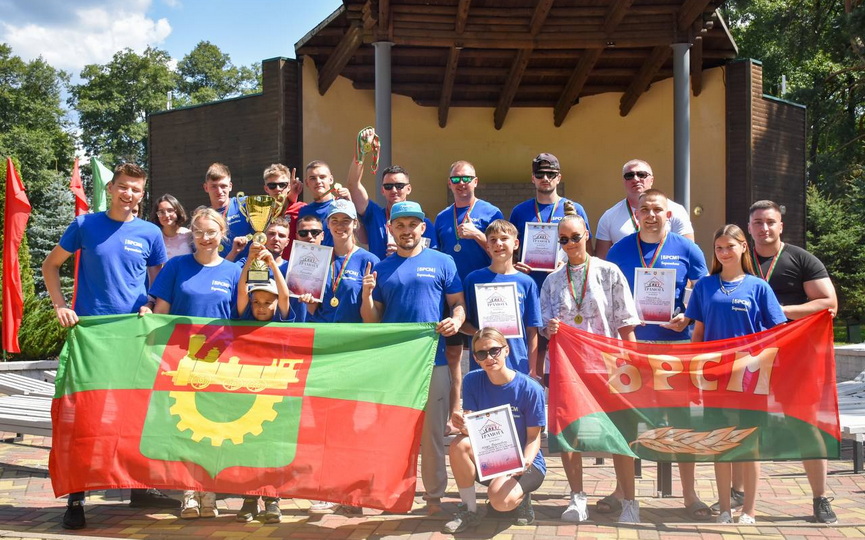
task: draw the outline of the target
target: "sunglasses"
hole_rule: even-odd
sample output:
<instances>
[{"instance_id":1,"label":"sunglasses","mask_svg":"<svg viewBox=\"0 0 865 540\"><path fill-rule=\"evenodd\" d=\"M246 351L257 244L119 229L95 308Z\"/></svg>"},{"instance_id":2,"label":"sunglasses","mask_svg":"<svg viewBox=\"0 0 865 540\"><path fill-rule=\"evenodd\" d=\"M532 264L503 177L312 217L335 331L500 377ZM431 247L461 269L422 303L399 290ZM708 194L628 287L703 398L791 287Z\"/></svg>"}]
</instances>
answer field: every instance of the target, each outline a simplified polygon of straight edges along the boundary
<instances>
[{"instance_id":1,"label":"sunglasses","mask_svg":"<svg viewBox=\"0 0 865 540\"><path fill-rule=\"evenodd\" d=\"M639 177L641 179L645 179L650 176L652 176L652 174L648 172L644 171L631 171L623 174L624 179L628 180L632 180L636 177Z\"/></svg>"},{"instance_id":2,"label":"sunglasses","mask_svg":"<svg viewBox=\"0 0 865 540\"><path fill-rule=\"evenodd\" d=\"M570 237L570 238L566 236L562 236L559 238L559 242L562 246L566 245L570 242L579 243L583 239L585 235L575 234Z\"/></svg>"},{"instance_id":3,"label":"sunglasses","mask_svg":"<svg viewBox=\"0 0 865 540\"><path fill-rule=\"evenodd\" d=\"M309 230L301 230L297 231L298 236L302 238L312 237L316 237L323 233L323 230L319 229L313 229Z\"/></svg>"},{"instance_id":4,"label":"sunglasses","mask_svg":"<svg viewBox=\"0 0 865 540\"><path fill-rule=\"evenodd\" d=\"M281 190L286 188L290 184L287 182L269 182L265 184L268 189L279 189Z\"/></svg>"},{"instance_id":5,"label":"sunglasses","mask_svg":"<svg viewBox=\"0 0 865 540\"><path fill-rule=\"evenodd\" d=\"M395 189L399 191L403 190L409 184L405 183L385 183L381 185L386 191L390 191L394 189Z\"/></svg>"},{"instance_id":6,"label":"sunglasses","mask_svg":"<svg viewBox=\"0 0 865 540\"><path fill-rule=\"evenodd\" d=\"M450 176L449 179L451 184L457 185L461 183L469 183L475 179L475 176Z\"/></svg>"},{"instance_id":7,"label":"sunglasses","mask_svg":"<svg viewBox=\"0 0 865 540\"><path fill-rule=\"evenodd\" d=\"M559 174L558 172L546 171L540 171L533 174L535 179L541 180L546 178L551 180L556 178Z\"/></svg>"},{"instance_id":8,"label":"sunglasses","mask_svg":"<svg viewBox=\"0 0 865 540\"><path fill-rule=\"evenodd\" d=\"M504 347L493 347L486 350L478 350L474 351L474 354L477 359L482 361L487 359L489 357L498 358L502 351L503 351Z\"/></svg>"}]
</instances>

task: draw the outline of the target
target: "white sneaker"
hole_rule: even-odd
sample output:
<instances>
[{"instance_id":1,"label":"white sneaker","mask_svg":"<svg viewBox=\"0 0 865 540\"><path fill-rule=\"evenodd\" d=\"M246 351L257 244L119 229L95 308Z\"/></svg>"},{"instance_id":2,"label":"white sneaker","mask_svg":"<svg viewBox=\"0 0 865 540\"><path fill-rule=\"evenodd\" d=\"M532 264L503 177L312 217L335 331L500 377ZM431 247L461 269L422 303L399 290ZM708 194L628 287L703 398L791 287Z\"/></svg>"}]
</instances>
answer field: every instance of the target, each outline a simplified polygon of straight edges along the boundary
<instances>
[{"instance_id":1,"label":"white sneaker","mask_svg":"<svg viewBox=\"0 0 865 540\"><path fill-rule=\"evenodd\" d=\"M742 513L739 518L738 523L741 524L749 525L757 523L756 522L755 517L745 513Z\"/></svg>"},{"instance_id":2,"label":"white sneaker","mask_svg":"<svg viewBox=\"0 0 865 540\"><path fill-rule=\"evenodd\" d=\"M200 499L201 509L200 513L202 518L212 518L217 517L219 513L216 507L216 498L214 492L201 492L199 496Z\"/></svg>"},{"instance_id":3,"label":"white sneaker","mask_svg":"<svg viewBox=\"0 0 865 540\"><path fill-rule=\"evenodd\" d=\"M194 519L200 517L200 505L197 493L194 491L185 491L183 496L180 517L184 519Z\"/></svg>"},{"instance_id":4,"label":"white sneaker","mask_svg":"<svg viewBox=\"0 0 865 540\"><path fill-rule=\"evenodd\" d=\"M636 500L632 500L622 499L622 510L618 522L621 523L640 523L639 506L639 502Z\"/></svg>"},{"instance_id":5,"label":"white sneaker","mask_svg":"<svg viewBox=\"0 0 865 540\"><path fill-rule=\"evenodd\" d=\"M341 505L337 503L324 501L317 501L309 507L308 512L309 514L318 515L322 515L331 514L335 513L339 509Z\"/></svg>"},{"instance_id":6,"label":"white sneaker","mask_svg":"<svg viewBox=\"0 0 865 540\"><path fill-rule=\"evenodd\" d=\"M588 519L587 506L587 498L585 492L575 493L571 492L570 501L568 506L561 516L562 521L577 522L583 522Z\"/></svg>"},{"instance_id":7,"label":"white sneaker","mask_svg":"<svg viewBox=\"0 0 865 540\"><path fill-rule=\"evenodd\" d=\"M719 515L716 521L717 523L722 524L729 524L733 523L733 520L730 512L725 511Z\"/></svg>"}]
</instances>

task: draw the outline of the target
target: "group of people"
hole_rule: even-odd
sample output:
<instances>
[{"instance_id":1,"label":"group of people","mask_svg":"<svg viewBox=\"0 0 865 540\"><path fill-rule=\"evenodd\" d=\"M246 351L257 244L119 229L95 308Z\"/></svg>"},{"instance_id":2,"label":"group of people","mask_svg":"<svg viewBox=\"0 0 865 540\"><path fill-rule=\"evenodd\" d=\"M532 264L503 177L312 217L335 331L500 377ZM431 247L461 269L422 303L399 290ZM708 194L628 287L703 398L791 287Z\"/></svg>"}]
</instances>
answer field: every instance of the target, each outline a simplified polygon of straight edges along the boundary
<instances>
[{"instance_id":1,"label":"group of people","mask_svg":"<svg viewBox=\"0 0 865 540\"><path fill-rule=\"evenodd\" d=\"M203 186L211 205L197 208L188 219L184 207L170 194L154 199L151 223L133 215L145 193L146 172L129 162L118 166L107 188L112 203L106 212L79 216L71 223L43 265L44 279L60 324L72 327L81 315L156 313L228 319L315 323L434 322L439 336L421 436L421 473L428 512L438 512L447 487L446 436L456 435L448 451L462 506L443 530L452 534L477 525L481 518L474 490L478 475L464 421L468 412L509 404L526 458L524 472L487 481L488 515L511 515L520 525L534 522L531 495L543 482L547 467L540 448L545 421L544 390L548 339L564 324L597 334L629 341L667 343L715 340L751 334L824 309L836 310L837 299L824 265L805 250L782 242L782 211L776 203L761 200L752 206L748 226L754 248L737 225L724 225L714 235L711 269L696 243L687 211L653 187L653 172L646 161L632 160L623 165L622 180L626 196L601 216L594 243L584 207L556 193L563 174L557 157L542 152L530 164L536 196L516 206L507 221L499 209L474 195L480 178L468 160L452 163L446 180L455 202L430 220L418 203L408 200L412 187L408 171L396 165L383 170L381 188L384 208L372 200L362 183L365 145L359 145L343 187L336 184L329 165L319 160L308 163L302 180L281 163L264 170L264 193L284 202L280 215L267 225L264 244L249 241L252 231L232 190L230 170L219 162L208 167ZM686 512L695 519L731 523L734 508L742 507L739 523L754 523L759 462L715 465L720 498L713 509L699 499L694 486L695 464L679 463ZM676 311L670 322L660 325L642 325L633 298L635 268L672 268L676 275ZM289 294L287 267L293 241L334 247L323 299ZM515 283L524 338L507 338L494 328L480 328L475 284ZM518 261L526 222L556 223L560 266L544 273ZM613 455L617 489L597 501L596 512L620 512L619 522L640 522L632 457ZM579 452L561 453L571 493L561 519L577 523L589 519ZM826 490L826 460L804 462L814 498L814 517L822 523L836 521ZM237 520L280 521L279 499L244 498ZM183 518L217 516L216 494L187 491L180 506ZM60 289L60 266L77 251L81 254L75 305L70 308ZM75 530L85 526L84 493L70 494L62 526ZM132 506L178 506L177 501L154 489L132 491ZM268 268L269 281L248 283L246 274L255 260ZM310 507L311 513L332 513L340 505L321 500ZM471 370L463 377L461 367L464 346L469 348ZM298 200L305 187L314 200L306 204ZM371 128L360 132L360 140L375 140ZM694 289L686 306L686 290Z\"/></svg>"}]
</instances>

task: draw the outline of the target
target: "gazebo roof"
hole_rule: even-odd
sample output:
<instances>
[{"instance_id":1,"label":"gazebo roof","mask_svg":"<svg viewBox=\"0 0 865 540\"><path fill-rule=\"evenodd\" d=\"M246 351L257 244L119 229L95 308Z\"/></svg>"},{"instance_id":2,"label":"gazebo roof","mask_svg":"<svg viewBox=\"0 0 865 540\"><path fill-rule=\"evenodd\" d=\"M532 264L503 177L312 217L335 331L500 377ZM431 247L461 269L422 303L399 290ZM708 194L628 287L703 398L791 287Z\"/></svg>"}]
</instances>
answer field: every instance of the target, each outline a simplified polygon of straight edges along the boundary
<instances>
[{"instance_id":1,"label":"gazebo roof","mask_svg":"<svg viewBox=\"0 0 865 540\"><path fill-rule=\"evenodd\" d=\"M625 117L652 83L673 76L671 43L691 42L691 82L695 96L702 90L702 70L722 65L737 54L736 45L717 11L721 0L346 0L342 6L295 45L296 54L312 57L319 69L318 90L323 96L339 74L347 78L359 89L374 89L375 70L373 42L392 41L392 93L410 97L420 105L439 108L439 125L446 126L449 107L494 107L494 126L500 130L510 107L545 107L553 109L554 124L559 127L580 97L609 92L623 93L619 113Z\"/></svg>"}]
</instances>

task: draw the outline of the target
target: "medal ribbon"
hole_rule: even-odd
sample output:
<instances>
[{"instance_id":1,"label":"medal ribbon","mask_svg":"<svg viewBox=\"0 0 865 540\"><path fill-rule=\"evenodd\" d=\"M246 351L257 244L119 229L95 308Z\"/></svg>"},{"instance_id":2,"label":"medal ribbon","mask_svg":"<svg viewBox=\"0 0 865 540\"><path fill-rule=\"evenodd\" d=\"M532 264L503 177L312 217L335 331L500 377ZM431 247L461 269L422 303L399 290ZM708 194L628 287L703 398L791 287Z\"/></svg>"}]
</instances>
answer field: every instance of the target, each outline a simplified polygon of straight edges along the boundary
<instances>
[{"instance_id":1,"label":"medal ribbon","mask_svg":"<svg viewBox=\"0 0 865 540\"><path fill-rule=\"evenodd\" d=\"M458 226L457 219L457 208L455 203L453 206L454 234L455 232L456 243L459 244L460 240L457 229L459 225ZM463 224L470 220L470 215L478 199L476 199L469 208L460 224Z\"/></svg>"},{"instance_id":2,"label":"medal ribbon","mask_svg":"<svg viewBox=\"0 0 865 540\"><path fill-rule=\"evenodd\" d=\"M551 223L559 203L563 199L560 199L555 202L547 220L546 219L546 223ZM538 199L534 199L534 207L538 223L539 222L544 222L541 216L539 206L537 200Z\"/></svg>"},{"instance_id":3,"label":"medal ribbon","mask_svg":"<svg viewBox=\"0 0 865 540\"><path fill-rule=\"evenodd\" d=\"M584 299L587 288L589 268L591 257L589 256L586 261L583 276L583 281L582 290L578 299L571 275L571 268L573 266L568 263L567 275L569 287L572 295L575 301L577 310L581 310L581 305Z\"/></svg>"},{"instance_id":4,"label":"medal ribbon","mask_svg":"<svg viewBox=\"0 0 865 540\"><path fill-rule=\"evenodd\" d=\"M635 215L628 202L627 197L623 202L625 206L635 231L636 232L640 232L640 226L638 221L635 216Z\"/></svg>"},{"instance_id":5,"label":"medal ribbon","mask_svg":"<svg viewBox=\"0 0 865 540\"><path fill-rule=\"evenodd\" d=\"M641 241L639 235L636 235L636 241L637 245L641 263L643 268L653 268L655 264L659 257L667 238L667 235L664 236L658 246L654 254L650 263L646 266L645 259L641 246Z\"/></svg>"},{"instance_id":6,"label":"medal ribbon","mask_svg":"<svg viewBox=\"0 0 865 540\"><path fill-rule=\"evenodd\" d=\"M336 275L335 266L335 261L336 257L332 260L331 267L331 274L335 276L333 281L332 288L332 292L334 297L336 297L336 293L340 283L341 283L345 271L349 264L350 259L357 250L356 246L346 257L337 277Z\"/></svg>"},{"instance_id":7,"label":"medal ribbon","mask_svg":"<svg viewBox=\"0 0 865 540\"><path fill-rule=\"evenodd\" d=\"M363 163L366 154L372 151L373 153L373 160L371 169L373 173L377 172L379 161L379 150L380 144L376 145L373 145L373 141L380 143L379 135L374 135L372 141L362 139L361 134L364 130L373 129L372 126L367 126L361 130L358 134L356 142L356 161L359 163Z\"/></svg>"},{"instance_id":8,"label":"medal ribbon","mask_svg":"<svg viewBox=\"0 0 865 540\"><path fill-rule=\"evenodd\" d=\"M773 256L772 261L766 275L763 274L762 267L760 263L756 249L753 250L753 254L754 260L756 264L757 269L761 278L768 282L770 279L775 269L777 263L785 246L783 242L778 252Z\"/></svg>"}]
</instances>

